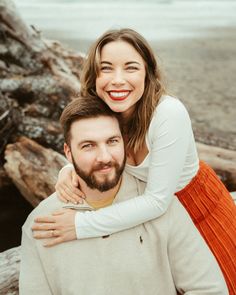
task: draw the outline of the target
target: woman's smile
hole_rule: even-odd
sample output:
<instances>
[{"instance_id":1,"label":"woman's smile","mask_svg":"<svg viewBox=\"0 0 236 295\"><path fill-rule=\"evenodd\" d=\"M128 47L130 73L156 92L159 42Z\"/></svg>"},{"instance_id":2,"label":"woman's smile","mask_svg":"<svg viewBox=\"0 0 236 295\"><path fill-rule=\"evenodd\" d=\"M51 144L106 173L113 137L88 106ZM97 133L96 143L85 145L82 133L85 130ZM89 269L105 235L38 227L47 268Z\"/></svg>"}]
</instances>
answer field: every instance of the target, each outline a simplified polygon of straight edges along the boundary
<instances>
[{"instance_id":1,"label":"woman's smile","mask_svg":"<svg viewBox=\"0 0 236 295\"><path fill-rule=\"evenodd\" d=\"M113 91L108 91L108 93L111 99L115 101L122 101L126 99L129 95L131 91L127 90L129 91L125 90L111 90Z\"/></svg>"}]
</instances>

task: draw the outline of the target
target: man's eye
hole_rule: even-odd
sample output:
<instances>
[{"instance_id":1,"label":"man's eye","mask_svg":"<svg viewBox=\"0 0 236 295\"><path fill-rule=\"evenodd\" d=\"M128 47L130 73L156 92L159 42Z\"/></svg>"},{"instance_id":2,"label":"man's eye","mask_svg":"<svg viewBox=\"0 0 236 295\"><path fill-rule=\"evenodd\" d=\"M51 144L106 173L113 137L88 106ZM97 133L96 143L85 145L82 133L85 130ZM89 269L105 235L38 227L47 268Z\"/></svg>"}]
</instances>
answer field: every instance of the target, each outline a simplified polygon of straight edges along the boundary
<instances>
[{"instance_id":1,"label":"man's eye","mask_svg":"<svg viewBox=\"0 0 236 295\"><path fill-rule=\"evenodd\" d=\"M112 139L107 142L112 145L118 143L119 142L118 139Z\"/></svg>"},{"instance_id":2,"label":"man's eye","mask_svg":"<svg viewBox=\"0 0 236 295\"><path fill-rule=\"evenodd\" d=\"M90 149L94 146L91 144L86 144L82 146L82 149Z\"/></svg>"}]
</instances>

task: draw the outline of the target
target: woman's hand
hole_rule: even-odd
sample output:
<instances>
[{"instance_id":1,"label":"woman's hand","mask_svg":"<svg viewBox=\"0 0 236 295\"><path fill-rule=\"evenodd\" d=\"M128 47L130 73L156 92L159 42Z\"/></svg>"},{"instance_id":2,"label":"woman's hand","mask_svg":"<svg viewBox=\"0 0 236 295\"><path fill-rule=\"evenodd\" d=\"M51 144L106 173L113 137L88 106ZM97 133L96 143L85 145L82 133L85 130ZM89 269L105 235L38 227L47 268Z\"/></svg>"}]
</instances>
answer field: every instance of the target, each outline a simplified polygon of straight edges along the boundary
<instances>
[{"instance_id":1,"label":"woman's hand","mask_svg":"<svg viewBox=\"0 0 236 295\"><path fill-rule=\"evenodd\" d=\"M83 203L83 200L85 197L82 191L78 188L79 184L78 176L77 175L75 171L72 167L65 167L59 174L57 182L55 186L55 188L58 198L65 203L70 202L75 203L73 204Z\"/></svg>"},{"instance_id":2,"label":"woman's hand","mask_svg":"<svg viewBox=\"0 0 236 295\"><path fill-rule=\"evenodd\" d=\"M41 217L35 218L32 228L33 233L33 237L37 239L49 239L44 245L45 247L49 247L65 242L77 239L76 235L74 218L75 219L76 210L68 209L62 209L52 213L52 215Z\"/></svg>"}]
</instances>

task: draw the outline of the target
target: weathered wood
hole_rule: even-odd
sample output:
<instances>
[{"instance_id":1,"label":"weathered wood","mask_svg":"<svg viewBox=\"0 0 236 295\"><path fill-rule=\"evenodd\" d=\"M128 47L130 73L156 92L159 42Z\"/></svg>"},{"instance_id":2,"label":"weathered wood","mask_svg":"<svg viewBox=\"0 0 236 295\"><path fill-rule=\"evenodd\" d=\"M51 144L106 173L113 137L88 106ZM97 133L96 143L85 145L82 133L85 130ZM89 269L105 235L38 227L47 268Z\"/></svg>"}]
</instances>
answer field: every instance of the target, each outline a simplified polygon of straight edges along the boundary
<instances>
[{"instance_id":1,"label":"weathered wood","mask_svg":"<svg viewBox=\"0 0 236 295\"><path fill-rule=\"evenodd\" d=\"M8 98L3 96L0 91L0 156L4 151L4 149L10 137L15 130L18 122L17 117L17 111L14 107L14 102L12 101Z\"/></svg>"},{"instance_id":2,"label":"weathered wood","mask_svg":"<svg viewBox=\"0 0 236 295\"><path fill-rule=\"evenodd\" d=\"M8 175L7 174L4 168L2 167L0 167L0 189L9 185L13 183L12 182Z\"/></svg>"},{"instance_id":3,"label":"weathered wood","mask_svg":"<svg viewBox=\"0 0 236 295\"><path fill-rule=\"evenodd\" d=\"M16 247L11 249L10 249L1 253L0 254L0 295L15 295L19 294L18 289L19 276L20 262L20 247Z\"/></svg>"},{"instance_id":4,"label":"weathered wood","mask_svg":"<svg viewBox=\"0 0 236 295\"><path fill-rule=\"evenodd\" d=\"M195 123L196 119L197 118L192 117L193 128L194 130L194 135L197 142L205 144L210 146L223 148L223 149L236 151L236 132L227 132L227 129L224 133L212 128L211 126L207 125L201 126L201 127L196 124L198 123Z\"/></svg>"},{"instance_id":5,"label":"weathered wood","mask_svg":"<svg viewBox=\"0 0 236 295\"><path fill-rule=\"evenodd\" d=\"M1 151L3 151L7 143L14 141L20 135L25 135L48 147L61 151L63 142L59 128L58 120L61 113L65 106L80 91L80 84L79 79L84 57L78 53L62 46L59 42L46 40L42 36L38 30L25 24L11 0L0 0L0 107L0 162L2 159Z\"/></svg>"},{"instance_id":6,"label":"weathered wood","mask_svg":"<svg viewBox=\"0 0 236 295\"><path fill-rule=\"evenodd\" d=\"M5 152L6 163L4 167L8 175L24 197L34 206L37 206L39 202L55 191L54 186L56 182L59 170L67 163L65 157L51 149L47 149L33 141L25 137L21 137L16 143L8 145Z\"/></svg>"},{"instance_id":7,"label":"weathered wood","mask_svg":"<svg viewBox=\"0 0 236 295\"><path fill-rule=\"evenodd\" d=\"M81 56L73 52L66 50L57 42L48 42L41 37L41 33L32 26L28 27L19 14L13 2L9 0L0 0L0 22L1 44L0 51L2 55L1 58L1 68L2 66L1 76L8 75L9 72L12 78L12 73L17 74L40 74L39 71L44 71L47 69L57 76L65 78L68 73L71 79L78 78L82 60ZM70 81L75 83L73 86L71 82L71 87L77 92L79 88L78 79L70 80ZM16 83L11 83L13 87L19 83L21 79L14 79ZM8 87L12 87L11 86L8 82ZM73 63L73 61L77 61L78 63Z\"/></svg>"},{"instance_id":8,"label":"weathered wood","mask_svg":"<svg viewBox=\"0 0 236 295\"><path fill-rule=\"evenodd\" d=\"M199 158L203 160L209 164L216 172L221 178L222 180L230 191L235 191L236 189L236 151L233 151L221 148L200 143L197 143L197 147L199 155Z\"/></svg>"}]
</instances>

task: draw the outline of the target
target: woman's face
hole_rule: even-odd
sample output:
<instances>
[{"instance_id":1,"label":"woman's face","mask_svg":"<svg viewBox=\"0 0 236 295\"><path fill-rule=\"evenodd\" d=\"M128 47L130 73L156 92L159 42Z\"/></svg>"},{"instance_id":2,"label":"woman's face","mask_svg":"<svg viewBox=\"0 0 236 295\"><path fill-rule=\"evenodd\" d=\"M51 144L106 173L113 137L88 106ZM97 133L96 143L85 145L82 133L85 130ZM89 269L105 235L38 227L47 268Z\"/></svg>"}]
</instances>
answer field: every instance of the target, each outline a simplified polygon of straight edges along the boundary
<instances>
[{"instance_id":1,"label":"woman's face","mask_svg":"<svg viewBox=\"0 0 236 295\"><path fill-rule=\"evenodd\" d=\"M144 91L146 70L144 61L140 54L128 43L124 41L113 41L104 46L101 51L101 60L99 74L96 80L96 91L98 95L113 111L122 113L125 118L131 116L134 110L136 102L142 97Z\"/></svg>"}]
</instances>

